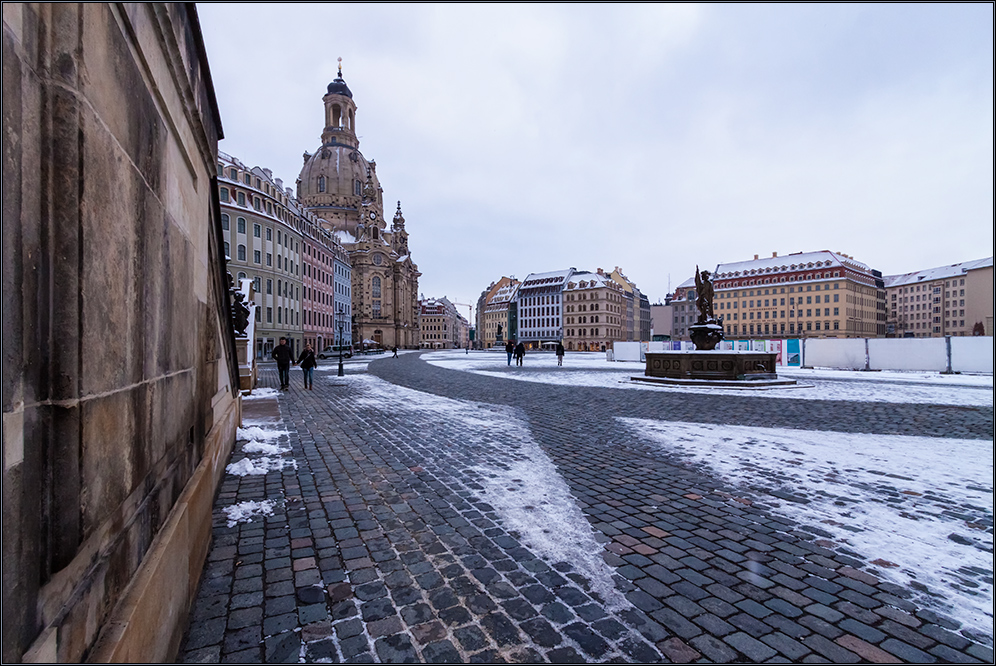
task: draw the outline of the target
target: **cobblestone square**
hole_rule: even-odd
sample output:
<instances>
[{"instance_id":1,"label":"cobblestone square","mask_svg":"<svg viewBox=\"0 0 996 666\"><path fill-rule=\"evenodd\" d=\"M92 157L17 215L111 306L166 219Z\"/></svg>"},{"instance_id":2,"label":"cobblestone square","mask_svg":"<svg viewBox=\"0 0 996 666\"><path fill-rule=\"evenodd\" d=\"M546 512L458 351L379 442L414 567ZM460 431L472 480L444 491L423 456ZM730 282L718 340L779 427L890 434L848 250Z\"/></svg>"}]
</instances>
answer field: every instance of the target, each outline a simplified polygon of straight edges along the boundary
<instances>
[{"instance_id":1,"label":"cobblestone square","mask_svg":"<svg viewBox=\"0 0 996 666\"><path fill-rule=\"evenodd\" d=\"M709 474L687 457L667 453L649 433L624 425L646 420L756 428L790 428L804 441L807 431L933 437L992 442L992 406L906 405L649 391L515 381L497 375L531 370L510 368L496 354L494 373L488 376L438 367L408 353L347 364L344 378L328 362L316 372L315 391L305 391L295 368L290 391L245 400L243 432L216 500L212 544L180 657L184 662L766 662L993 662L992 629L982 633L920 603L936 590L897 585L875 574L867 554L838 545L821 528L770 510L779 503L806 501L769 482L745 491ZM989 567L964 574L964 586L992 591L992 513L978 506L961 517L988 536ZM259 388L278 386L275 367L263 365Z\"/></svg>"}]
</instances>

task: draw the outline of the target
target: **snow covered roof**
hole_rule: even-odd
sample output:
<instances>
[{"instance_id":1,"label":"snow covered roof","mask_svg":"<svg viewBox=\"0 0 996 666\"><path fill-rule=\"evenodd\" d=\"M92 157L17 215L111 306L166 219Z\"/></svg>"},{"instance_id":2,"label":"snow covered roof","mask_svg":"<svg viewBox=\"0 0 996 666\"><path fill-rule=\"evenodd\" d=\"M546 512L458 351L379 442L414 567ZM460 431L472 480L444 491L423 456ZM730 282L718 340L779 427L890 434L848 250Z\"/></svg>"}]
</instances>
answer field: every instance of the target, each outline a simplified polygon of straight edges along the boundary
<instances>
[{"instance_id":1,"label":"snow covered roof","mask_svg":"<svg viewBox=\"0 0 996 666\"><path fill-rule=\"evenodd\" d=\"M607 275L583 271L585 272L575 272L571 277L564 291L576 291L582 289L589 289L605 287L615 288L621 290L622 288L617 282Z\"/></svg>"},{"instance_id":2,"label":"snow covered roof","mask_svg":"<svg viewBox=\"0 0 996 666\"><path fill-rule=\"evenodd\" d=\"M502 286L488 301L489 305L509 302L514 299L520 286L520 283L516 281Z\"/></svg>"},{"instance_id":3,"label":"snow covered roof","mask_svg":"<svg viewBox=\"0 0 996 666\"><path fill-rule=\"evenodd\" d=\"M829 251L822 251L797 253L780 257L776 256L718 265L713 275L717 278L732 278L767 273L824 268L825 267L845 267L865 273L870 273L870 267L845 255Z\"/></svg>"},{"instance_id":4,"label":"snow covered roof","mask_svg":"<svg viewBox=\"0 0 996 666\"><path fill-rule=\"evenodd\" d=\"M576 269L570 268L565 270L542 273L530 273L522 283L520 288L522 290L551 285L563 284Z\"/></svg>"},{"instance_id":5,"label":"snow covered roof","mask_svg":"<svg viewBox=\"0 0 996 666\"><path fill-rule=\"evenodd\" d=\"M896 287L965 275L967 271L993 266L993 256L987 258L918 271L905 274L885 276L884 280L886 288Z\"/></svg>"}]
</instances>

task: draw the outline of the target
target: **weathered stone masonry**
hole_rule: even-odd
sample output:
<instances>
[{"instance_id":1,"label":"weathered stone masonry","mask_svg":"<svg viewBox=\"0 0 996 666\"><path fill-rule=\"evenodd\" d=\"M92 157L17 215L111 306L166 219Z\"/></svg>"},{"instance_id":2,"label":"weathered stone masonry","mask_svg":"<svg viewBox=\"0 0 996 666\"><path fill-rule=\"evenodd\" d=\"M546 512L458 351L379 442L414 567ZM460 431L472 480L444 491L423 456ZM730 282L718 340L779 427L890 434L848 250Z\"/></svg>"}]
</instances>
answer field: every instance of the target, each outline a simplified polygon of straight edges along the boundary
<instances>
[{"instance_id":1,"label":"weathered stone masonry","mask_svg":"<svg viewBox=\"0 0 996 666\"><path fill-rule=\"evenodd\" d=\"M3 512L3 661L168 660L174 656L210 537L211 501L238 424L240 401L216 205L212 206L213 176L221 128L195 10L192 5L130 4L3 4Z\"/></svg>"}]
</instances>

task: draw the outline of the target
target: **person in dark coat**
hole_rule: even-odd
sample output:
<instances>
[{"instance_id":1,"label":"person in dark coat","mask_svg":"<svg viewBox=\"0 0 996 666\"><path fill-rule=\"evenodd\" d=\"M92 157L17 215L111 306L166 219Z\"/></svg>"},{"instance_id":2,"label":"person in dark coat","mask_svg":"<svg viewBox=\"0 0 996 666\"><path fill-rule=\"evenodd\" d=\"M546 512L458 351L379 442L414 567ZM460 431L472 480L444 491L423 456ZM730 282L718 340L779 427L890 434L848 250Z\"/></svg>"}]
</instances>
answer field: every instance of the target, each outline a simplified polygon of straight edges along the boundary
<instances>
[{"instance_id":1,"label":"person in dark coat","mask_svg":"<svg viewBox=\"0 0 996 666\"><path fill-rule=\"evenodd\" d=\"M565 352L564 348L561 342L562 341L558 341L556 345L556 350L555 350L558 362L558 366L562 366Z\"/></svg>"},{"instance_id":2,"label":"person in dark coat","mask_svg":"<svg viewBox=\"0 0 996 666\"><path fill-rule=\"evenodd\" d=\"M281 389L288 389L290 380L289 377L289 371L293 358L285 337L280 337L278 345L272 350L271 357L277 362L277 366Z\"/></svg>"},{"instance_id":3,"label":"person in dark coat","mask_svg":"<svg viewBox=\"0 0 996 666\"><path fill-rule=\"evenodd\" d=\"M300 365L304 374L304 386L306 390L313 390L313 375L314 369L317 365L316 356L310 343L306 343L304 349L301 353L297 361L296 365Z\"/></svg>"},{"instance_id":4,"label":"person in dark coat","mask_svg":"<svg viewBox=\"0 0 996 666\"><path fill-rule=\"evenodd\" d=\"M515 347L511 339L509 339L505 346L505 350L507 354L507 365L510 367Z\"/></svg>"},{"instance_id":5,"label":"person in dark coat","mask_svg":"<svg viewBox=\"0 0 996 666\"><path fill-rule=\"evenodd\" d=\"M515 355L517 366L522 366L525 353L525 347L523 343L519 342L515 347Z\"/></svg>"}]
</instances>

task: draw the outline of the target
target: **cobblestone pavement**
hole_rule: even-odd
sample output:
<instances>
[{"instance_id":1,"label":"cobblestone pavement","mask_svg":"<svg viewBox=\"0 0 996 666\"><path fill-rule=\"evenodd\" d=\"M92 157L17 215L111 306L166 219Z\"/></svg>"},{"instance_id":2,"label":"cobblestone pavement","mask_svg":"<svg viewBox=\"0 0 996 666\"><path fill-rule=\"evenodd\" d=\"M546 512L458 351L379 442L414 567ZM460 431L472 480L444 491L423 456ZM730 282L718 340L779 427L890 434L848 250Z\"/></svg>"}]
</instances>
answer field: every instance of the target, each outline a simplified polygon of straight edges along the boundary
<instances>
[{"instance_id":1,"label":"cobblestone pavement","mask_svg":"<svg viewBox=\"0 0 996 666\"><path fill-rule=\"evenodd\" d=\"M346 378L319 369L313 391L302 391L299 371L292 371L292 389L275 399L246 402L246 418L287 430L283 468L258 475L225 475L216 503L213 542L180 656L181 661L484 662L942 662L993 662L992 637L961 631L956 623L910 602L912 591L874 577L854 553L822 547L820 528L790 523L764 508L763 488L751 500L619 427L615 417L853 432L992 439L992 409L781 399L776 406L754 397L696 395L547 385L508 381L429 366L413 354L348 365ZM273 501L271 515L232 522L223 510L240 502ZM277 386L275 367L263 367L260 386ZM232 462L253 460L240 441Z\"/></svg>"}]
</instances>

